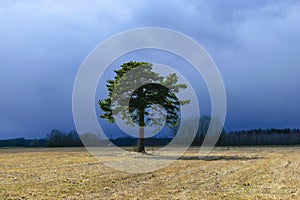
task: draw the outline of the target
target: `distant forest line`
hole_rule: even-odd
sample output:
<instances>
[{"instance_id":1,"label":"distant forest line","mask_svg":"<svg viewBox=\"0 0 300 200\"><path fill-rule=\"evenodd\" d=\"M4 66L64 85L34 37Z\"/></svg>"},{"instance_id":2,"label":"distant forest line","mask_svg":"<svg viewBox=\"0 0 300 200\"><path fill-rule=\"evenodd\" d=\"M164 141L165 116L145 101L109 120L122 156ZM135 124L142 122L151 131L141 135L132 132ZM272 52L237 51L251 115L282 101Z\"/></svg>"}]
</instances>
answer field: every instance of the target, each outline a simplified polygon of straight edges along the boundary
<instances>
[{"instance_id":1,"label":"distant forest line","mask_svg":"<svg viewBox=\"0 0 300 200\"><path fill-rule=\"evenodd\" d=\"M137 143L137 138L129 137L125 137L107 140L100 140L95 134L89 133L84 134L79 137L76 131L72 131L67 133L55 129L44 139L30 139L20 138L0 140L0 147L80 147L84 146L80 137L87 141L90 146L107 146L111 145L111 142L118 146L135 146ZM216 146L247 146L270 145L300 145L300 129L292 129L286 128L284 129L258 129L234 131L226 133L225 131L222 132L217 142ZM157 138L154 137L150 138L145 138L145 146L164 146L170 142L173 138ZM193 139L192 146L201 146L206 135L199 131L198 131L195 138ZM183 137L190 137L188 129ZM203 127L199 127L200 131Z\"/></svg>"}]
</instances>

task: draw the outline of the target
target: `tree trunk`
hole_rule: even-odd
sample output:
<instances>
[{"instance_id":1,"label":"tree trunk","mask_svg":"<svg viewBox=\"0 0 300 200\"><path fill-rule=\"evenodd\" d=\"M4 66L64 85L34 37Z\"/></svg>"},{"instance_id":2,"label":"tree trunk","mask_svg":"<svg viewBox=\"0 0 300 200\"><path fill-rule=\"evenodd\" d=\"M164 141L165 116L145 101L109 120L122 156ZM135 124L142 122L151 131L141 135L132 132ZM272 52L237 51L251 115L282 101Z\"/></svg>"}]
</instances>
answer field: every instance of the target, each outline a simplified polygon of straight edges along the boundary
<instances>
[{"instance_id":1,"label":"tree trunk","mask_svg":"<svg viewBox=\"0 0 300 200\"><path fill-rule=\"evenodd\" d=\"M145 153L144 138L144 125L145 127L144 120L144 109L139 109L139 132L138 145L137 152Z\"/></svg>"},{"instance_id":2,"label":"tree trunk","mask_svg":"<svg viewBox=\"0 0 300 200\"><path fill-rule=\"evenodd\" d=\"M138 145L137 152L145 153L143 152L145 152L144 139L144 127L139 127L139 134Z\"/></svg>"}]
</instances>

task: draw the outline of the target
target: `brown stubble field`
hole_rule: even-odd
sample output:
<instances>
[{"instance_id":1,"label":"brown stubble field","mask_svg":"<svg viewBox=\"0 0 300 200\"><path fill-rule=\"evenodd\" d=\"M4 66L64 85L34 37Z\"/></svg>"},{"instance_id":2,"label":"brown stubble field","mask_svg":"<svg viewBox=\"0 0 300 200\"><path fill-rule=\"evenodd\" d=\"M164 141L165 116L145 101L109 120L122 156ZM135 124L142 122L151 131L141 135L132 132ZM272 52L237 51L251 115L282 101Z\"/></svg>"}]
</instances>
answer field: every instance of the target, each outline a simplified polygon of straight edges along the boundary
<instances>
[{"instance_id":1,"label":"brown stubble field","mask_svg":"<svg viewBox=\"0 0 300 200\"><path fill-rule=\"evenodd\" d=\"M182 157L167 167L154 172L135 174L117 171L107 167L88 153L84 148L57 148L49 149L45 148L27 149L0 149L0 199L300 199L300 147L257 147L229 148L216 148L204 159L198 159L198 148L192 148ZM111 158L112 162L116 158Z\"/></svg>"}]
</instances>

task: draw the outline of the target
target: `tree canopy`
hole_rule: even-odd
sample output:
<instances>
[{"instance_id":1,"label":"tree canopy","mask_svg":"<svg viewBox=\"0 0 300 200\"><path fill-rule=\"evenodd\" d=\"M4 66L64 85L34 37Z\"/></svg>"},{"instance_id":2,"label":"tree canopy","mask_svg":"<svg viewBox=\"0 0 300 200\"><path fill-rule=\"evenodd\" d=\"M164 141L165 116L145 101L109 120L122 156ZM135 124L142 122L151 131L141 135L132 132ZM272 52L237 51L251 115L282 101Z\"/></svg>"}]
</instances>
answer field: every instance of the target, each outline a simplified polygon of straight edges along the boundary
<instances>
[{"instance_id":1,"label":"tree canopy","mask_svg":"<svg viewBox=\"0 0 300 200\"><path fill-rule=\"evenodd\" d=\"M177 75L174 73L168 75L164 77L152 70L152 64L147 62L139 62L131 61L121 65L121 69L113 71L117 74L116 75L113 80L108 80L106 85L108 92L108 98L97 101L103 113L100 118L106 119L109 123L113 123L115 120L113 116L117 114L130 125L134 123L139 126L139 133L138 152L145 152L143 143L144 137L144 127L147 125L152 126L164 124L163 123L160 116L164 114L159 107L155 109L156 114L151 113L149 108L153 108L153 105L159 105L163 107L166 113L166 120L165 122L166 126L171 127L177 125L179 116L180 106L189 103L189 100L179 100L175 94L179 92L180 89L184 89L188 86L184 84L179 84Z\"/></svg>"}]
</instances>

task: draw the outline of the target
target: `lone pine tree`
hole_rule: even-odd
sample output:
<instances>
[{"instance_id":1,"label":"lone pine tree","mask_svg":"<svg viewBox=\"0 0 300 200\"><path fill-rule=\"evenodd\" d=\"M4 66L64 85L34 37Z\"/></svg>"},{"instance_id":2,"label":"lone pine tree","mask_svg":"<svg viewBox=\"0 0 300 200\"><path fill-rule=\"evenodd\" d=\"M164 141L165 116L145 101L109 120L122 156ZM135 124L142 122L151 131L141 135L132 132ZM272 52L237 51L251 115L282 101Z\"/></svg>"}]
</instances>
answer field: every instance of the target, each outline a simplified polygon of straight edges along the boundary
<instances>
[{"instance_id":1,"label":"lone pine tree","mask_svg":"<svg viewBox=\"0 0 300 200\"><path fill-rule=\"evenodd\" d=\"M118 114L129 125L133 123L137 124L139 127L138 143L137 152L145 152L144 139L144 126L160 125L163 123L161 117L152 114L149 110L150 107L154 105L159 105L163 106L166 114L165 123L169 128L176 126L178 122L180 106L189 103L189 100L183 100L179 101L175 94L179 92L180 89L185 89L187 84L179 84L177 75L173 73L165 77L161 76L152 70L152 64L147 62L139 62L132 61L122 64L120 69L114 71L116 74L113 80L108 80L106 85L108 92L108 97L102 101L100 99L98 102L103 114L99 117L105 119L110 123L115 122L114 115ZM161 113L161 109L156 111ZM140 86L137 89L136 86Z\"/></svg>"}]
</instances>

